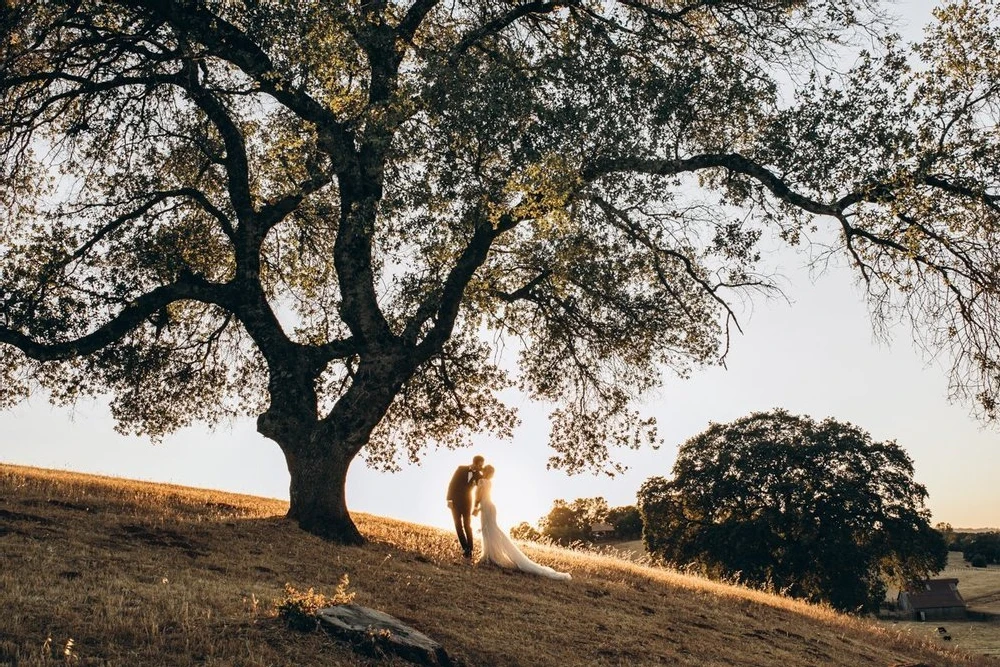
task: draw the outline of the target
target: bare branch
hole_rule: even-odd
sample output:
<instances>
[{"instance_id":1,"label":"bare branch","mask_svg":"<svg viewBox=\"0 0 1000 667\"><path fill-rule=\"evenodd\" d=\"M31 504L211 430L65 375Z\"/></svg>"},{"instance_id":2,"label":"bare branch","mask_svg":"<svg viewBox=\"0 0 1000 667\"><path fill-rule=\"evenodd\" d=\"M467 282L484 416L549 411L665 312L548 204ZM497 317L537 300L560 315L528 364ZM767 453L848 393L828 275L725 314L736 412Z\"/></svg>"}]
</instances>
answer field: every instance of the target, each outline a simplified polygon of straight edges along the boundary
<instances>
[{"instance_id":1,"label":"bare branch","mask_svg":"<svg viewBox=\"0 0 1000 667\"><path fill-rule=\"evenodd\" d=\"M531 295L534 288L546 280L552 273L551 269L547 269L542 271L535 277L527 283L513 292L509 293L498 290L494 292L500 299L508 303L513 303L519 300L528 299Z\"/></svg>"}]
</instances>

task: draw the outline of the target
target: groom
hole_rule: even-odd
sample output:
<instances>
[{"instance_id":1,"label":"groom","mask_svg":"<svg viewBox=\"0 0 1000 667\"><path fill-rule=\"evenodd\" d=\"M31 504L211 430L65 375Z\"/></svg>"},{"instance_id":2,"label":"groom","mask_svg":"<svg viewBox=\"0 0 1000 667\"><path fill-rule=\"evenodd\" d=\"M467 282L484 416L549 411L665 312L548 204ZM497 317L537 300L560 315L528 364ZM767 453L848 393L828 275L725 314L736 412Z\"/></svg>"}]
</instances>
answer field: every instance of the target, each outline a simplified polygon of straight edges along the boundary
<instances>
[{"instance_id":1,"label":"groom","mask_svg":"<svg viewBox=\"0 0 1000 667\"><path fill-rule=\"evenodd\" d=\"M472 497L472 490L476 483L482 476L481 472L484 462L484 457L476 455L469 466L459 466L456 470L449 485L447 495L447 503L452 512L457 535L465 558L471 558L474 544L471 522L471 516L473 504Z\"/></svg>"}]
</instances>

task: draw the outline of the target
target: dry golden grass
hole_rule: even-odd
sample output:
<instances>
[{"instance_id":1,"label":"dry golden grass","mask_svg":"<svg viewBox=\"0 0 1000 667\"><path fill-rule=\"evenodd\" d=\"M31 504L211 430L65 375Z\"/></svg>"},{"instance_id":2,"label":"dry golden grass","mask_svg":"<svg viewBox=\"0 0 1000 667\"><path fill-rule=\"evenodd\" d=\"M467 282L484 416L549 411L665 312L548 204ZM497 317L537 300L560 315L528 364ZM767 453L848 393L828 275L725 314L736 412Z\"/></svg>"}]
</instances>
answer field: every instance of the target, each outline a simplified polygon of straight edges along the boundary
<instances>
[{"instance_id":1,"label":"dry golden grass","mask_svg":"<svg viewBox=\"0 0 1000 667\"><path fill-rule=\"evenodd\" d=\"M0 465L0 665L399 665L399 659L360 655L323 634L292 632L276 616L274 606L286 597L285 585L332 595L346 573L357 603L384 610L439 640L450 654L470 665L875 665L996 665L985 658L964 655L871 623L780 597L710 582L610 556L544 547L525 547L534 559L574 573L572 582L556 582L462 561L454 537L442 530L369 515L355 517L370 543L363 547L340 547L312 537L282 518L285 503L234 494Z\"/></svg>"}]
</instances>

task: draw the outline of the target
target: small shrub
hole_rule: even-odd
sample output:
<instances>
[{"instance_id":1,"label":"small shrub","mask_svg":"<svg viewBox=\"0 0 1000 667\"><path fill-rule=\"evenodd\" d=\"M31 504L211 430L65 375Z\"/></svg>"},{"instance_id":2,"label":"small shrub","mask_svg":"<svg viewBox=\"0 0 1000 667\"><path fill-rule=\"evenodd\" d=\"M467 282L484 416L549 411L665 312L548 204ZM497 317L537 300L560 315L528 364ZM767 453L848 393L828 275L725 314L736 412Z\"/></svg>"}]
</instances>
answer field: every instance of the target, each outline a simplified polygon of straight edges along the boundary
<instances>
[{"instance_id":1,"label":"small shrub","mask_svg":"<svg viewBox=\"0 0 1000 667\"><path fill-rule=\"evenodd\" d=\"M975 568L986 568L988 563L985 555L981 554L974 554L970 561L971 566Z\"/></svg>"},{"instance_id":2,"label":"small shrub","mask_svg":"<svg viewBox=\"0 0 1000 667\"><path fill-rule=\"evenodd\" d=\"M298 590L289 584L285 585L286 597L275 604L277 615L284 620L289 628L297 631L306 632L314 631L318 626L318 611L331 606L347 604L354 600L355 592L348 592L349 578L345 573L341 579L332 597L316 592L311 588L304 592Z\"/></svg>"}]
</instances>

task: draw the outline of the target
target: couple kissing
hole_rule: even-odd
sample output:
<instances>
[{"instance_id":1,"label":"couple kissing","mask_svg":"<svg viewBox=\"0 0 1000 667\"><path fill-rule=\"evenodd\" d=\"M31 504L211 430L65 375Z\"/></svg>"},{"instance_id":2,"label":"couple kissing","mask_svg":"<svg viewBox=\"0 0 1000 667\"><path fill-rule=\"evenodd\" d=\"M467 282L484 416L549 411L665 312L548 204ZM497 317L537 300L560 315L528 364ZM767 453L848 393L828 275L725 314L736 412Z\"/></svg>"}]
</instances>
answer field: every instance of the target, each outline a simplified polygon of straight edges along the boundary
<instances>
[{"instance_id":1,"label":"couple kissing","mask_svg":"<svg viewBox=\"0 0 1000 667\"><path fill-rule=\"evenodd\" d=\"M492 564L503 568L514 569L549 578L564 580L570 579L571 575L534 562L524 554L497 523L497 511L492 499L492 485L495 469L490 465L484 465L485 459L477 454L470 465L462 465L457 468L448 487L447 502L453 516L457 535L465 558L472 559L474 543L471 521L472 514L480 514L482 538L482 556L479 562Z\"/></svg>"}]
</instances>

